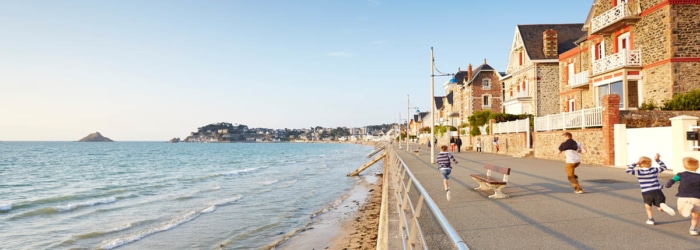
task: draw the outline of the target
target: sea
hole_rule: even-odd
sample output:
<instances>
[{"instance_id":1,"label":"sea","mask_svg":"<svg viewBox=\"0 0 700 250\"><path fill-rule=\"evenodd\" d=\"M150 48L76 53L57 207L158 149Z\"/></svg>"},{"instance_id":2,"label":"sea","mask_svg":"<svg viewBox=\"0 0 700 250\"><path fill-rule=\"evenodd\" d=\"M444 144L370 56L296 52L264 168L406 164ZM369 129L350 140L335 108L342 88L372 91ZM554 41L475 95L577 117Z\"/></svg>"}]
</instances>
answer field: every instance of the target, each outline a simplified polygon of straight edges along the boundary
<instances>
[{"instance_id":1,"label":"sea","mask_svg":"<svg viewBox=\"0 0 700 250\"><path fill-rule=\"evenodd\" d=\"M186 143L140 142L87 143L73 142L0 142L0 249L264 249L307 228L316 217L332 209L348 197L348 192L361 181L361 177L346 177L349 173L363 165L374 148L366 145L345 143ZM380 166L374 166L362 174L369 175L380 170Z\"/></svg>"}]
</instances>

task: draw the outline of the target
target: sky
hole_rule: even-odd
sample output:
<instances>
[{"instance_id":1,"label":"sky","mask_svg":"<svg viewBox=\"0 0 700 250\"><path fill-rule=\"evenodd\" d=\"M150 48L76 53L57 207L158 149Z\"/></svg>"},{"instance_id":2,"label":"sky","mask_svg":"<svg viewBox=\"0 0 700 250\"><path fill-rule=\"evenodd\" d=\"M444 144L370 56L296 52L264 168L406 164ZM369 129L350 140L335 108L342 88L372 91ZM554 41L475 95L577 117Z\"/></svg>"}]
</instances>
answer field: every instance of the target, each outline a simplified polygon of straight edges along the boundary
<instances>
[{"instance_id":1,"label":"sky","mask_svg":"<svg viewBox=\"0 0 700 250\"><path fill-rule=\"evenodd\" d=\"M96 131L116 141L163 141L176 137L184 138L199 127L212 123L225 122L263 128L358 127L405 121L410 97L410 114L430 109L430 47L434 48L435 65L440 72L453 73L469 64L480 65L485 60L498 71L505 71L509 51L517 24L584 23L593 0L486 1L368 0L209 0L188 1L176 0L63 1L3 0L0 6L0 141L74 141ZM435 77L435 96L444 95L443 83L450 77Z\"/></svg>"}]
</instances>

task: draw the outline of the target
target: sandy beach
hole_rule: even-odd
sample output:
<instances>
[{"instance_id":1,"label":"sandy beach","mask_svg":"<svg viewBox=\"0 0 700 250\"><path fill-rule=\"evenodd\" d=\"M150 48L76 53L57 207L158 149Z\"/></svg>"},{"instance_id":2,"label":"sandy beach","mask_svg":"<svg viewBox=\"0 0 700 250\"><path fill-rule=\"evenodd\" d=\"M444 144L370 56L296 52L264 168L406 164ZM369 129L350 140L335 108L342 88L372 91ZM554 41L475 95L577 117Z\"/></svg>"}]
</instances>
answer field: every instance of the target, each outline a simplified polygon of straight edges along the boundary
<instances>
[{"instance_id":1,"label":"sandy beach","mask_svg":"<svg viewBox=\"0 0 700 250\"><path fill-rule=\"evenodd\" d=\"M315 220L310 226L300 233L292 237L274 249L376 249L378 226L381 203L382 175L363 176L360 185L356 185L350 192L348 198L343 201L339 206L319 216Z\"/></svg>"}]
</instances>

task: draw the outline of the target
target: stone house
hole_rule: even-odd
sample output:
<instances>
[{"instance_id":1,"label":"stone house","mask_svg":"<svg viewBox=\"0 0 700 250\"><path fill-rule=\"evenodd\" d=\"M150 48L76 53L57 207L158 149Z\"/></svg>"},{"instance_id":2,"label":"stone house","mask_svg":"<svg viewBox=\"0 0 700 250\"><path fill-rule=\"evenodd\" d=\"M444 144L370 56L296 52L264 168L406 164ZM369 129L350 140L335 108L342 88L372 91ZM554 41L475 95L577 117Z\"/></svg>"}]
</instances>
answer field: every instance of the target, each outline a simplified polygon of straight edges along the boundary
<instances>
[{"instance_id":1,"label":"stone house","mask_svg":"<svg viewBox=\"0 0 700 250\"><path fill-rule=\"evenodd\" d=\"M536 116L543 116L560 112L559 101L560 92L559 83L559 55L576 47L575 41L587 34L582 30L583 23L575 24L547 24L517 25L509 54L509 58L506 75L501 78L503 85L503 112L511 114L532 114Z\"/></svg>"},{"instance_id":2,"label":"stone house","mask_svg":"<svg viewBox=\"0 0 700 250\"><path fill-rule=\"evenodd\" d=\"M700 12L700 1L656 0L635 1L621 0L595 0L583 27L587 32L586 36L576 42L577 46L560 56L559 72L562 76L560 82L560 111L568 111L583 108L601 106L603 95L617 93L620 97L620 110L635 110L645 102L659 105L676 94L700 88L700 20L697 16Z\"/></svg>"},{"instance_id":3,"label":"stone house","mask_svg":"<svg viewBox=\"0 0 700 250\"><path fill-rule=\"evenodd\" d=\"M455 76L459 89L458 94L461 101L460 110L460 123L467 123L470 116L475 112L488 110L495 113L499 113L503 110L502 87L501 79L504 73L498 71L488 64L485 58L484 63L472 70L472 64L469 63L467 71L459 71Z\"/></svg>"}]
</instances>

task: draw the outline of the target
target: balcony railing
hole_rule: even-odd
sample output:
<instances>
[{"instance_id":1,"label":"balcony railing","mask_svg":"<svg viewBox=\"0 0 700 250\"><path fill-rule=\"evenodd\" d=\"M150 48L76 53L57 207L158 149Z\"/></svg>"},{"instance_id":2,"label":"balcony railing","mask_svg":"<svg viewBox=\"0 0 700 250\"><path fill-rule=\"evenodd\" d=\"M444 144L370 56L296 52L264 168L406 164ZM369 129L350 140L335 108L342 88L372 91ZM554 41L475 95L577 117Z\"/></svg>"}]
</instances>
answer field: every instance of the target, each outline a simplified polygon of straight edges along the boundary
<instances>
[{"instance_id":1,"label":"balcony railing","mask_svg":"<svg viewBox=\"0 0 700 250\"><path fill-rule=\"evenodd\" d=\"M529 120L530 119L526 118L525 119L513 121L495 123L493 127L493 134L498 134L515 133L526 132L529 130L530 126Z\"/></svg>"},{"instance_id":2,"label":"balcony railing","mask_svg":"<svg viewBox=\"0 0 700 250\"><path fill-rule=\"evenodd\" d=\"M569 82L570 87L575 88L575 87L588 86L589 80L589 71L581 71L583 72L576 73Z\"/></svg>"},{"instance_id":3,"label":"balcony railing","mask_svg":"<svg viewBox=\"0 0 700 250\"><path fill-rule=\"evenodd\" d=\"M564 129L577 128L598 127L602 126L602 106L594 108L562 113L544 116L542 117L535 117L534 123L535 131L548 131Z\"/></svg>"},{"instance_id":4,"label":"balcony railing","mask_svg":"<svg viewBox=\"0 0 700 250\"><path fill-rule=\"evenodd\" d=\"M622 51L595 61L593 62L592 67L593 75L595 75L606 72L612 70L624 67L642 67L641 50L622 50Z\"/></svg>"},{"instance_id":5,"label":"balcony railing","mask_svg":"<svg viewBox=\"0 0 700 250\"><path fill-rule=\"evenodd\" d=\"M525 98L530 97L527 90L523 90L521 91L513 92L513 95L511 96L506 97L506 101L513 100L520 98Z\"/></svg>"},{"instance_id":6,"label":"balcony railing","mask_svg":"<svg viewBox=\"0 0 700 250\"><path fill-rule=\"evenodd\" d=\"M594 34L597 32L601 31L605 28L617 23L623 20L635 21L639 19L639 6L637 2L633 3L623 3L618 5L607 11L602 14L595 17L591 20L591 33Z\"/></svg>"}]
</instances>

